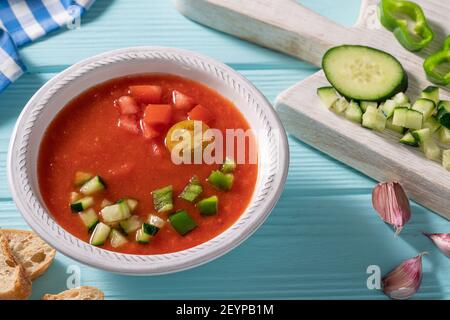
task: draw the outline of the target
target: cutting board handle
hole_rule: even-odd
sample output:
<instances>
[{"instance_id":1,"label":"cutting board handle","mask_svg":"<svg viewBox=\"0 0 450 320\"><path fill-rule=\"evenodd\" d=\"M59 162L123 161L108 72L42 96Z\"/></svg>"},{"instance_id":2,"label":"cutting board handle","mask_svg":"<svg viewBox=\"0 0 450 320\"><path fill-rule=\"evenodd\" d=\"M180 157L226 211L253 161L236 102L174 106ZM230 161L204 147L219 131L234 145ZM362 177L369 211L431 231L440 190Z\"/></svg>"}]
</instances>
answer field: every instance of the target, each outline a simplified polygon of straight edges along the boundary
<instances>
[{"instance_id":1,"label":"cutting board handle","mask_svg":"<svg viewBox=\"0 0 450 320\"><path fill-rule=\"evenodd\" d=\"M356 41L353 33L349 33L348 29L328 19L301 5L294 0L204 0L174 0L176 7L181 13L198 22L241 38L275 50L283 52L319 66L323 55L329 48L340 43L352 43ZM363 27L366 14L366 8L378 0L363 0L358 26Z\"/></svg>"}]
</instances>

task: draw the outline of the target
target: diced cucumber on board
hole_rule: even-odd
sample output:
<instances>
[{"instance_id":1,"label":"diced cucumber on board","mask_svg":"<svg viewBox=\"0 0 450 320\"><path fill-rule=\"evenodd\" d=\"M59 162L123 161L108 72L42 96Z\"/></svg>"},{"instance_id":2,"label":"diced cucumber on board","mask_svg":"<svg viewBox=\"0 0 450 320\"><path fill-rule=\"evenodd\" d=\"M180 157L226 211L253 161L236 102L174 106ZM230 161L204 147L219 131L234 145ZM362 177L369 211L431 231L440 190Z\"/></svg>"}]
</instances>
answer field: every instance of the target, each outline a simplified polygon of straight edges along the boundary
<instances>
[{"instance_id":1,"label":"diced cucumber on board","mask_svg":"<svg viewBox=\"0 0 450 320\"><path fill-rule=\"evenodd\" d=\"M411 132L407 132L400 140L401 143L404 144L415 147L418 147L419 145L418 141L416 139Z\"/></svg>"},{"instance_id":2,"label":"diced cucumber on board","mask_svg":"<svg viewBox=\"0 0 450 320\"><path fill-rule=\"evenodd\" d=\"M421 99L416 100L412 107L412 110L415 110L421 112L423 116L423 120L426 121L434 112L436 107L434 102L431 100L425 98L421 98Z\"/></svg>"},{"instance_id":3,"label":"diced cucumber on board","mask_svg":"<svg viewBox=\"0 0 450 320\"><path fill-rule=\"evenodd\" d=\"M440 100L439 87L433 86L428 86L428 87L424 89L421 93L420 97L423 98L431 100L436 104L437 106Z\"/></svg>"},{"instance_id":4,"label":"diced cucumber on board","mask_svg":"<svg viewBox=\"0 0 450 320\"><path fill-rule=\"evenodd\" d=\"M358 123L360 124L362 121L362 117L363 113L358 103L352 100L349 104L347 108L344 113L344 117L349 120L353 122Z\"/></svg>"},{"instance_id":5,"label":"diced cucumber on board","mask_svg":"<svg viewBox=\"0 0 450 320\"><path fill-rule=\"evenodd\" d=\"M436 117L432 116L431 115L423 124L423 128L427 128L430 129L431 134L435 133L441 126L441 124L437 121Z\"/></svg>"},{"instance_id":6,"label":"diced cucumber on board","mask_svg":"<svg viewBox=\"0 0 450 320\"><path fill-rule=\"evenodd\" d=\"M369 101L361 101L360 104L360 106L363 112L365 112L366 111L368 106L371 106L376 108L378 107L378 103L377 102Z\"/></svg>"},{"instance_id":7,"label":"diced cucumber on board","mask_svg":"<svg viewBox=\"0 0 450 320\"><path fill-rule=\"evenodd\" d=\"M421 112L414 110L409 109L405 107L400 107L402 108L396 108L393 115L393 119L392 123L397 126L399 126L415 130L421 129L422 128L423 116Z\"/></svg>"},{"instance_id":8,"label":"diced cucumber on board","mask_svg":"<svg viewBox=\"0 0 450 320\"><path fill-rule=\"evenodd\" d=\"M386 123L386 118L381 111L380 111L376 108L372 106L369 106L364 114L363 113L362 120L362 126L366 128L381 132L385 129Z\"/></svg>"},{"instance_id":9,"label":"diced cucumber on board","mask_svg":"<svg viewBox=\"0 0 450 320\"><path fill-rule=\"evenodd\" d=\"M327 87L322 87L317 89L317 94L322 102L327 108L331 108L335 102L339 99L339 96L337 92L333 87L329 86Z\"/></svg>"},{"instance_id":10,"label":"diced cucumber on board","mask_svg":"<svg viewBox=\"0 0 450 320\"><path fill-rule=\"evenodd\" d=\"M384 102L384 103L380 105L380 110L382 111L386 118L390 118L393 114L395 109L398 105L397 104L394 100L389 99Z\"/></svg>"},{"instance_id":11,"label":"diced cucumber on board","mask_svg":"<svg viewBox=\"0 0 450 320\"><path fill-rule=\"evenodd\" d=\"M440 142L444 144L450 143L450 130L443 126L441 126L438 132L438 137Z\"/></svg>"},{"instance_id":12,"label":"diced cucumber on board","mask_svg":"<svg viewBox=\"0 0 450 320\"><path fill-rule=\"evenodd\" d=\"M344 113L349 106L349 102L344 97L340 97L338 100L337 99L333 105L332 104L331 110L332 110L338 114L344 114Z\"/></svg>"},{"instance_id":13,"label":"diced cucumber on board","mask_svg":"<svg viewBox=\"0 0 450 320\"><path fill-rule=\"evenodd\" d=\"M322 66L326 77L333 87L343 96L350 100L375 101L380 102L390 98L400 92L406 91L408 81L406 73L399 61L391 55L385 52L370 47L354 45L344 45L329 49L325 54L322 61Z\"/></svg>"},{"instance_id":14,"label":"diced cucumber on board","mask_svg":"<svg viewBox=\"0 0 450 320\"><path fill-rule=\"evenodd\" d=\"M412 133L419 143L419 145L422 151L428 159L435 160L439 161L441 157L441 150L437 144L434 141L430 131L428 128L424 128L426 129L417 130L412 132Z\"/></svg>"},{"instance_id":15,"label":"diced cucumber on board","mask_svg":"<svg viewBox=\"0 0 450 320\"><path fill-rule=\"evenodd\" d=\"M442 160L442 164L445 169L450 171L450 150L444 150L443 153Z\"/></svg>"},{"instance_id":16,"label":"diced cucumber on board","mask_svg":"<svg viewBox=\"0 0 450 320\"><path fill-rule=\"evenodd\" d=\"M438 107L437 118L441 125L449 129L450 129L450 101L440 101Z\"/></svg>"},{"instance_id":17,"label":"diced cucumber on board","mask_svg":"<svg viewBox=\"0 0 450 320\"><path fill-rule=\"evenodd\" d=\"M408 105L410 101L408 96L403 92L398 92L393 98L394 102L398 105L396 106L404 106Z\"/></svg>"},{"instance_id":18,"label":"diced cucumber on board","mask_svg":"<svg viewBox=\"0 0 450 320\"><path fill-rule=\"evenodd\" d=\"M397 126L392 123L393 119L392 117L391 117L386 120L386 129L402 134L404 133L405 128L401 126Z\"/></svg>"}]
</instances>

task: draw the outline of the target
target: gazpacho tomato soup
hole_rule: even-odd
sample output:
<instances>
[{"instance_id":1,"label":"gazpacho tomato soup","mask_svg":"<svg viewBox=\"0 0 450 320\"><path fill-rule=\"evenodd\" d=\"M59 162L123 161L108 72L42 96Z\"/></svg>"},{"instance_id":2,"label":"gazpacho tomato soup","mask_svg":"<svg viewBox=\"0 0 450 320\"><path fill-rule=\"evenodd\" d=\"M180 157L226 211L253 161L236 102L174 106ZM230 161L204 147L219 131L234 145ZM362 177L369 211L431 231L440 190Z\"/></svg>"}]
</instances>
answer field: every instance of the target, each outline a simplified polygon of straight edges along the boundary
<instances>
[{"instance_id":1,"label":"gazpacho tomato soup","mask_svg":"<svg viewBox=\"0 0 450 320\"><path fill-rule=\"evenodd\" d=\"M232 103L213 90L197 82L176 76L163 74L143 74L114 79L91 88L73 100L61 110L48 127L41 143L38 164L39 184L42 197L48 209L58 223L69 232L82 240L108 250L133 254L163 254L187 249L208 241L223 232L233 224L245 210L251 199L257 179L257 163L237 163L234 159L224 156L223 164L175 164L166 143L166 134L172 127L188 128L195 121L224 133L226 129L251 129L244 117ZM249 144L244 146L249 153Z\"/></svg>"}]
</instances>

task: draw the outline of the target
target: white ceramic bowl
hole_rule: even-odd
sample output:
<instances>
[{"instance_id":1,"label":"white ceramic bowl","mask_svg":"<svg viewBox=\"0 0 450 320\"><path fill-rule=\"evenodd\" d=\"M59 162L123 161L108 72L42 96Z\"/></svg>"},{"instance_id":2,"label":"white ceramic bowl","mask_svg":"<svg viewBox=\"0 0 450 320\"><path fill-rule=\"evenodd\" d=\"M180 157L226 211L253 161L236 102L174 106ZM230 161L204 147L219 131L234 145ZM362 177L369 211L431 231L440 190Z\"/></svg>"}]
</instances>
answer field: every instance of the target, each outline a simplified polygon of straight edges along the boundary
<instances>
[{"instance_id":1,"label":"white ceramic bowl","mask_svg":"<svg viewBox=\"0 0 450 320\"><path fill-rule=\"evenodd\" d=\"M135 47L108 52L82 61L65 70L44 85L29 101L18 119L10 141L8 160L8 182L16 205L31 228L51 245L64 254L83 263L112 272L137 275L163 274L190 268L207 262L224 254L239 244L254 232L265 220L279 198L283 188L288 170L289 152L285 131L271 105L249 81L227 66L210 58L188 51L170 48L154 47ZM256 188L249 206L238 220L227 230L210 241L184 251L158 255L136 255L116 253L92 246L73 236L58 225L49 213L43 201L38 187L37 160L41 140L48 125L59 111L72 99L92 86L117 77L141 73L169 73L192 79L207 85L232 101L244 115L252 129L264 132L258 139L259 163L259 171Z\"/></svg>"}]
</instances>

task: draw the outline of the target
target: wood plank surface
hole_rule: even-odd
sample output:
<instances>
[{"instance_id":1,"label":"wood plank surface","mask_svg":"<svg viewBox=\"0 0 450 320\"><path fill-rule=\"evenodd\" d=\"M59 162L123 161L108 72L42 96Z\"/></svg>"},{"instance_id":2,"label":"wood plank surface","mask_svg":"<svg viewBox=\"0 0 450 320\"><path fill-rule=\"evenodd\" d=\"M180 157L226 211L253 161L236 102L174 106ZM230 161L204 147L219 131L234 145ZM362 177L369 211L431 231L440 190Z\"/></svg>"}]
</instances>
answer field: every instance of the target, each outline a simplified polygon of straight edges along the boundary
<instances>
[{"instance_id":1,"label":"wood plank surface","mask_svg":"<svg viewBox=\"0 0 450 320\"><path fill-rule=\"evenodd\" d=\"M415 299L450 299L450 262L436 250L430 242L419 234L422 230L445 232L450 231L448 222L415 203L412 207L414 217L399 237L394 237L391 229L379 220L371 206L370 196L374 181L291 137L289 141L291 154L291 163L287 182L283 195L269 218L259 230L243 244L225 256L198 268L170 275L138 278L107 273L80 264L60 254L48 272L33 284L33 298L38 298L44 293L65 290L71 266L81 269L81 285L94 285L104 290L107 299L228 299L275 298L298 299L386 299L381 292L366 288L366 267L373 264L380 265L383 274L403 260L425 250L431 253L424 259L424 275L423 284ZM195 50L226 62L247 77L273 102L280 92L317 71L317 68L295 59L256 46L195 24L178 13L169 0L98 0L84 19L80 30L60 32L20 50L31 71L0 95L0 226L4 228L28 228L11 200L5 177L5 163L8 140L15 121L25 103L37 89L57 72L83 58L106 50L135 45L167 45ZM315 10L349 26L355 21L359 7L359 0L304 0L304 4Z\"/></svg>"}]
</instances>

